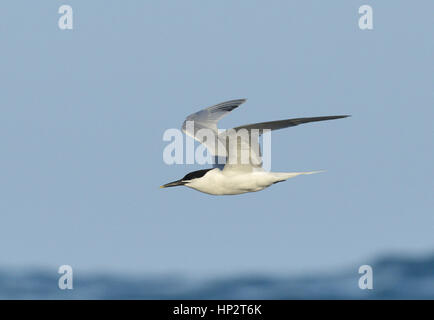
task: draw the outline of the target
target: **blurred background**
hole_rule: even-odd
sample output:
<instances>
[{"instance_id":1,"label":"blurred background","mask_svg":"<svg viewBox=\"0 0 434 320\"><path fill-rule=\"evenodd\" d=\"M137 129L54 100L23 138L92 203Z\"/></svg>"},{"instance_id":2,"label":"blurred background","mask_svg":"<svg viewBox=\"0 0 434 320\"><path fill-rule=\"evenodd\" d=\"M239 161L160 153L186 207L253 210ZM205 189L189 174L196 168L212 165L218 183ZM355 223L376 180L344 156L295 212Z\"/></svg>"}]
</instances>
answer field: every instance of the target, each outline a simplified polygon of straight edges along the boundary
<instances>
[{"instance_id":1,"label":"blurred background","mask_svg":"<svg viewBox=\"0 0 434 320\"><path fill-rule=\"evenodd\" d=\"M17 1L1 1L0 5L0 299L77 298L87 299L162 298L266 299L273 298L434 298L434 178L433 120L434 84L433 1L364 1L180 1ZM298 177L256 193L224 197L209 196L186 188L159 189L160 185L183 177L187 173L204 167L196 165L167 165L163 162L164 130L179 127L187 115L207 106L235 98L248 98L247 102L220 123L223 128L266 120L351 113L349 119L304 125L275 132L272 136L272 171L327 170L322 174ZM59 290L57 270L62 264L73 267L74 290ZM59 7L65 3L73 8L73 30L58 29ZM373 267L374 289L360 290L358 267L367 264ZM373 9L373 30L359 30L359 6L369 4Z\"/></svg>"}]
</instances>

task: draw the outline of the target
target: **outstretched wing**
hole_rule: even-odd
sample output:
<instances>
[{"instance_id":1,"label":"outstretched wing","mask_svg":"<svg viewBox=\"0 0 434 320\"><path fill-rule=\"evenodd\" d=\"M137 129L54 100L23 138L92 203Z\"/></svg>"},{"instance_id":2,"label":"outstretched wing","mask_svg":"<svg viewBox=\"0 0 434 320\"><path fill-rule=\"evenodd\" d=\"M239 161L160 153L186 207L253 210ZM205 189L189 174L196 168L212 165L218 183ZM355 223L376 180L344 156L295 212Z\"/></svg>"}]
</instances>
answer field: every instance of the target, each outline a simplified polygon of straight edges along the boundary
<instances>
[{"instance_id":1,"label":"outstretched wing","mask_svg":"<svg viewBox=\"0 0 434 320\"><path fill-rule=\"evenodd\" d=\"M276 130L299 125L305 123L338 119L347 117L350 115L339 115L335 116L328 116L316 117L298 118L266 122L252 124L240 126L222 133L219 138L221 137L226 139L230 138L235 139L234 137L237 136L237 142L231 145L226 142L226 148L228 154L224 170L230 170L245 171L260 170L262 163L262 157L258 139L259 135L263 134L265 130ZM245 157L249 157L247 163Z\"/></svg>"},{"instance_id":2,"label":"outstretched wing","mask_svg":"<svg viewBox=\"0 0 434 320\"><path fill-rule=\"evenodd\" d=\"M218 143L218 131L217 124L219 120L246 101L246 99L238 99L224 102L204 109L188 116L182 125L182 129L185 134L190 136L201 143L205 145L212 155L219 156L217 149ZM215 139L214 141L210 141L205 137L207 133L212 133ZM220 156L225 156L225 150L221 150L224 152ZM206 131L198 132L202 129L207 129Z\"/></svg>"},{"instance_id":3,"label":"outstretched wing","mask_svg":"<svg viewBox=\"0 0 434 320\"><path fill-rule=\"evenodd\" d=\"M264 129L275 130L291 127L306 123L313 122L338 119L349 117L349 115L337 115L335 116L328 116L314 117L298 118L283 120L265 122L245 125L234 128L235 130L244 129L250 130L254 129L258 129L262 135Z\"/></svg>"},{"instance_id":4,"label":"outstretched wing","mask_svg":"<svg viewBox=\"0 0 434 320\"><path fill-rule=\"evenodd\" d=\"M259 133L241 127L241 129L230 129L220 133L219 140L224 144L227 154L224 169L226 171L232 170L239 171L245 171L249 172L258 170L262 170L262 158L259 141Z\"/></svg>"}]
</instances>

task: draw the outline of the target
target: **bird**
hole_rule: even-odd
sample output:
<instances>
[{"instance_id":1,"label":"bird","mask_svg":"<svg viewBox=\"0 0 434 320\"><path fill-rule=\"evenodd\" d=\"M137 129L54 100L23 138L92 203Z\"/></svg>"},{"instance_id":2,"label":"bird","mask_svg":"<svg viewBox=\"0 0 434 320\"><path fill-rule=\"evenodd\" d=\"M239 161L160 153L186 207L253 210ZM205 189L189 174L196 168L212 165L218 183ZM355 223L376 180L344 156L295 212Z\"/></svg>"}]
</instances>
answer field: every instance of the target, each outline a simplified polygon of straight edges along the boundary
<instances>
[{"instance_id":1,"label":"bird","mask_svg":"<svg viewBox=\"0 0 434 320\"><path fill-rule=\"evenodd\" d=\"M183 186L211 195L235 195L264 190L272 185L300 175L309 175L323 171L293 172L273 172L264 170L257 138L267 130L276 130L311 122L339 119L348 117L351 115L342 115L296 118L243 125L220 133L216 123L244 103L247 99L236 99L214 105L187 116L182 126L182 131L204 145L216 159L225 158L225 164L215 164L213 168L204 169L191 172L180 179L163 185L159 188ZM214 139L205 138L199 133L204 130L214 135ZM243 151L247 155L248 161L241 159ZM226 143L235 136L237 143ZM239 131L246 133L240 137L236 136Z\"/></svg>"}]
</instances>

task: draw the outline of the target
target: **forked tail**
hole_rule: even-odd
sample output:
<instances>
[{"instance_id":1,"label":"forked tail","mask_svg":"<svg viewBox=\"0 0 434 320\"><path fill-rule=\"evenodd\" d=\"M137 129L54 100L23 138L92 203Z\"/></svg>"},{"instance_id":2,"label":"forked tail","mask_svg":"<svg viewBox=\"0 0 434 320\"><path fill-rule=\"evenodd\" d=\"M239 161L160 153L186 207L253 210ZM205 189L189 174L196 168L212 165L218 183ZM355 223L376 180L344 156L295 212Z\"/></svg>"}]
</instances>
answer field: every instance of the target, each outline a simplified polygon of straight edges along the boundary
<instances>
[{"instance_id":1,"label":"forked tail","mask_svg":"<svg viewBox=\"0 0 434 320\"><path fill-rule=\"evenodd\" d=\"M279 172L273 173L275 176L277 180L275 183L284 181L290 178L292 178L299 175L308 175L318 173L325 172L325 170L319 170L319 171L301 172L293 172L289 173L283 172Z\"/></svg>"}]
</instances>

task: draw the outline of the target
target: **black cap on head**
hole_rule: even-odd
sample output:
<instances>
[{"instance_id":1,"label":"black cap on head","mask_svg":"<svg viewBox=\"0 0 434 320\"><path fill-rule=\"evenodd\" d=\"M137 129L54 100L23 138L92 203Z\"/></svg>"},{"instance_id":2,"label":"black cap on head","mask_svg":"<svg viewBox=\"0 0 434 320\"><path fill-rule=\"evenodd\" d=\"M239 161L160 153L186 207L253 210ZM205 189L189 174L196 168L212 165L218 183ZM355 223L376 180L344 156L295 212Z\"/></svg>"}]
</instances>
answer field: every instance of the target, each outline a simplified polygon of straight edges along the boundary
<instances>
[{"instance_id":1,"label":"black cap on head","mask_svg":"<svg viewBox=\"0 0 434 320\"><path fill-rule=\"evenodd\" d=\"M212 170L212 168L210 169L206 169L194 171L189 173L181 179L173 182L171 182L161 186L160 188L164 188L177 186L184 185L190 181L194 179L200 178L204 176L208 171Z\"/></svg>"}]
</instances>

